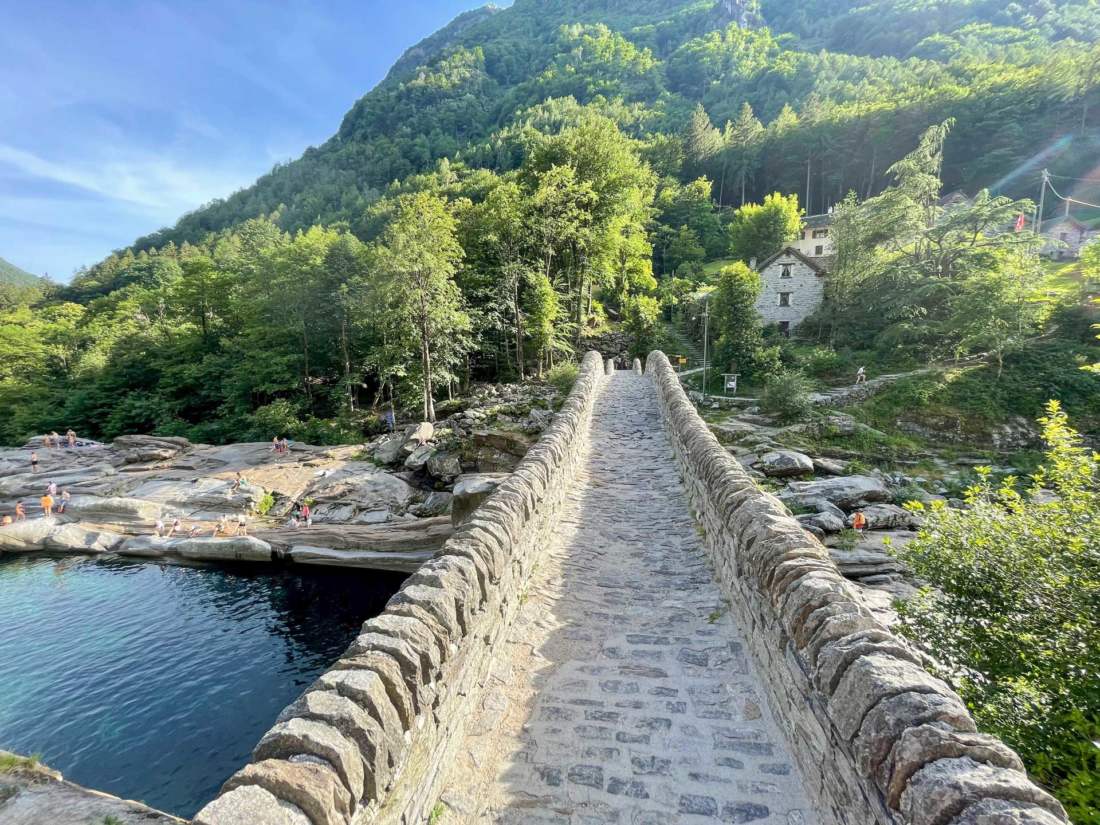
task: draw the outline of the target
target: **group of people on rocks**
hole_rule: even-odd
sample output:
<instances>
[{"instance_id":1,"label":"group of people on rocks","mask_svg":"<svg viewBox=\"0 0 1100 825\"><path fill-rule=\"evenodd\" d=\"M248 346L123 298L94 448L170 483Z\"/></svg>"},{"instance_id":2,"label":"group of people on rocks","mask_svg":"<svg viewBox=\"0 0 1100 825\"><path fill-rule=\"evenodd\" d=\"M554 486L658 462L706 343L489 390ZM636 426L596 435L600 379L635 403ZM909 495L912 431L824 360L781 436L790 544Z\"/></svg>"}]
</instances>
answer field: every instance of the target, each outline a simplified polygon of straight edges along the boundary
<instances>
[{"instance_id":1,"label":"group of people on rocks","mask_svg":"<svg viewBox=\"0 0 1100 825\"><path fill-rule=\"evenodd\" d=\"M42 518L64 514L71 499L69 489L59 489L57 484L51 480L39 500ZM248 517L242 512L235 517L223 515L208 532L211 538L248 536ZM153 526L154 535L161 538L181 537L198 538L208 529L196 523L185 531L180 518L174 518L170 523L158 517ZM313 515L310 503L295 504L287 523L288 528L312 527ZM43 445L45 449L76 448L78 435L70 428L63 439L56 431L43 436ZM13 514L6 514L0 517L0 526L6 526L27 519L27 510L24 502L17 502ZM281 455L289 453L289 441L284 437L275 436L272 441L271 451ZM238 470L230 486L228 497L238 492L249 482ZM38 473L40 462L37 451L31 450L30 463L32 473Z\"/></svg>"},{"instance_id":2,"label":"group of people on rocks","mask_svg":"<svg viewBox=\"0 0 1100 825\"><path fill-rule=\"evenodd\" d=\"M56 482L50 481L39 500L42 518L47 518L56 515L63 515L71 499L71 494L67 488L59 489ZM14 508L14 514L4 514L0 519L0 526L7 526L16 522L25 521L27 517L26 507L22 501L17 501Z\"/></svg>"},{"instance_id":3,"label":"group of people on rocks","mask_svg":"<svg viewBox=\"0 0 1100 825\"><path fill-rule=\"evenodd\" d=\"M210 531L210 538L248 536L247 515L242 511L234 519L226 515L221 516ZM199 524L194 524L184 533L182 521L177 517L167 524L163 519L158 518L154 525L154 536L161 538L169 538L176 536L191 538L199 538L204 534L204 528Z\"/></svg>"}]
</instances>

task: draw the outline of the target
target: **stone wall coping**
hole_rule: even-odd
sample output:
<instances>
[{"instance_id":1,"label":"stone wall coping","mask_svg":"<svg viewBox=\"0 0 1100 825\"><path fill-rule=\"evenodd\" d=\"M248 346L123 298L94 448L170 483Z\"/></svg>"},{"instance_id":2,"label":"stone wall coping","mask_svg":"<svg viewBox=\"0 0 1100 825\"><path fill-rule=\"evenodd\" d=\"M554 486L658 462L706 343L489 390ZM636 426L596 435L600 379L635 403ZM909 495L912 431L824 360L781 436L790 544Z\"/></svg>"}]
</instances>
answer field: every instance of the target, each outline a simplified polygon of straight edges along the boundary
<instances>
[{"instance_id":1,"label":"stone wall coping","mask_svg":"<svg viewBox=\"0 0 1100 825\"><path fill-rule=\"evenodd\" d=\"M1061 803L1030 781L1018 756L996 738L980 734L960 698L946 683L928 673L909 644L875 619L851 584L842 576L819 541L804 531L776 498L760 490L736 460L718 442L687 397L665 354L656 350L648 356L645 373L656 385L661 412L682 470L690 501L705 530L705 542L716 573L734 608L745 615L753 642L754 659L773 698L791 689L799 701L770 703L817 800L824 822L929 825L1068 823ZM812 726L824 731L826 746L815 755L801 745L800 732Z\"/></svg>"},{"instance_id":2,"label":"stone wall coping","mask_svg":"<svg viewBox=\"0 0 1100 825\"><path fill-rule=\"evenodd\" d=\"M288 708L256 746L252 761L229 779L217 797L195 816L193 825L340 825L420 821L434 803L440 778L447 764L448 730L465 722L458 704L477 688L478 658L491 659L490 637L499 636L509 622L556 511L572 478L587 432L597 387L614 365L591 351L583 358L575 385L551 425L516 468L430 560L409 577L379 616L369 620L343 656Z\"/></svg>"}]
</instances>

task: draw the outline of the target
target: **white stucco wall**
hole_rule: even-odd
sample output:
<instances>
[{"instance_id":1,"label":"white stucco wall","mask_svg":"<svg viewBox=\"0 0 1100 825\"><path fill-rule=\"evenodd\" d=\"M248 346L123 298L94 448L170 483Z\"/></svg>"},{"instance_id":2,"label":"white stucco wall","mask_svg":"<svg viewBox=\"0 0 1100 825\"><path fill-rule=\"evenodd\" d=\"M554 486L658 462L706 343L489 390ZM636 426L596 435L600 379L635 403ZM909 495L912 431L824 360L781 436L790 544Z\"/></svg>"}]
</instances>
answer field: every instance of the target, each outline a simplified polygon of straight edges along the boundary
<instances>
[{"instance_id":1,"label":"white stucco wall","mask_svg":"<svg viewBox=\"0 0 1100 825\"><path fill-rule=\"evenodd\" d=\"M757 309L765 324L776 324L783 321L788 321L792 330L819 306L824 296L824 276L819 275L807 264L790 254L782 254L761 272L762 290L757 302ZM790 293L790 306L780 306L780 293ZM783 264L790 264L790 278L782 278Z\"/></svg>"},{"instance_id":2,"label":"white stucco wall","mask_svg":"<svg viewBox=\"0 0 1100 825\"><path fill-rule=\"evenodd\" d=\"M833 247L830 228L816 227L818 228L803 227L802 234L791 245L804 255L808 257L821 257L833 254ZM828 233L825 237L814 238L813 233L823 229ZM817 251L820 246L821 252Z\"/></svg>"}]
</instances>

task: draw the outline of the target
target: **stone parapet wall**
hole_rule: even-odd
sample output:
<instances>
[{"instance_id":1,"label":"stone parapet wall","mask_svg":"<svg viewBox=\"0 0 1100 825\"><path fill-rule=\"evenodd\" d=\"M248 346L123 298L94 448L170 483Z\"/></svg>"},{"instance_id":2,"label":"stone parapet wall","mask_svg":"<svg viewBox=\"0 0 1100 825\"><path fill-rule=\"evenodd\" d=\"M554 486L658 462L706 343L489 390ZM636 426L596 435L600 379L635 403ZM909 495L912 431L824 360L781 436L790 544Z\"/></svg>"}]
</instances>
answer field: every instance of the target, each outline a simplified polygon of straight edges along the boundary
<instances>
[{"instance_id":1,"label":"stone parapet wall","mask_svg":"<svg viewBox=\"0 0 1100 825\"><path fill-rule=\"evenodd\" d=\"M646 373L653 381L691 505L705 533L705 542L716 575L746 636L777 721L784 731L824 825L1053 825L1068 822L1060 803L1028 780L1018 756L996 738L978 733L972 718L952 688L923 669L920 656L876 619L833 564L825 548L803 530L777 499L760 490L737 462L716 440L687 398L665 355L657 350L647 358Z\"/></svg>"},{"instance_id":2,"label":"stone parapet wall","mask_svg":"<svg viewBox=\"0 0 1100 825\"><path fill-rule=\"evenodd\" d=\"M253 761L229 779L219 796L195 816L195 825L395 825L427 822L437 801L440 783L453 758L493 662L494 648L514 618L531 572L545 546L565 494L573 480L585 446L594 399L606 368L599 353L586 355L573 390L551 426L516 469L426 564L408 579L381 615L367 622L344 656L281 715L255 748Z\"/></svg>"}]
</instances>

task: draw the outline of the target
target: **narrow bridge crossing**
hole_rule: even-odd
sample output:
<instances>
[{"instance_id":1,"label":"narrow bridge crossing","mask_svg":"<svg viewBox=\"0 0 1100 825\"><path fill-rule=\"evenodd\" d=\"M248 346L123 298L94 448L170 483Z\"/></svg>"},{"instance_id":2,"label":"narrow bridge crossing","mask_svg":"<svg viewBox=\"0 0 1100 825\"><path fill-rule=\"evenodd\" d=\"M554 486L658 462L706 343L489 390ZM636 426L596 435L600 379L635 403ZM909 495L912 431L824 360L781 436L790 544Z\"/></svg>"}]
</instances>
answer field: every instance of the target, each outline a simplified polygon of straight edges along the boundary
<instances>
[{"instance_id":1,"label":"narrow bridge crossing","mask_svg":"<svg viewBox=\"0 0 1100 825\"><path fill-rule=\"evenodd\" d=\"M655 386L649 378L618 371L599 387L581 470L504 648L496 650L494 669L441 795L447 810L440 822L563 823L629 823L633 825L688 822L816 824L783 736L772 717L739 628L729 614L709 568L658 410Z\"/></svg>"}]
</instances>

